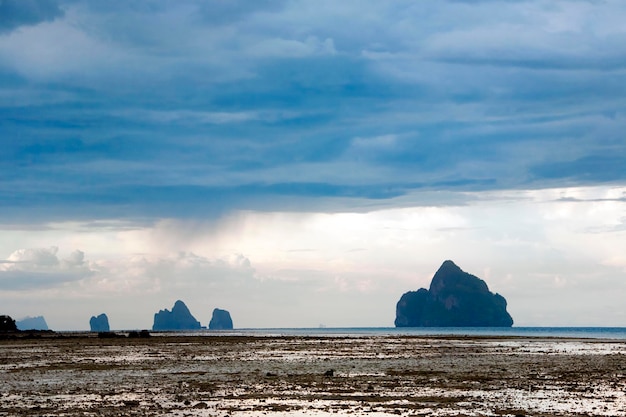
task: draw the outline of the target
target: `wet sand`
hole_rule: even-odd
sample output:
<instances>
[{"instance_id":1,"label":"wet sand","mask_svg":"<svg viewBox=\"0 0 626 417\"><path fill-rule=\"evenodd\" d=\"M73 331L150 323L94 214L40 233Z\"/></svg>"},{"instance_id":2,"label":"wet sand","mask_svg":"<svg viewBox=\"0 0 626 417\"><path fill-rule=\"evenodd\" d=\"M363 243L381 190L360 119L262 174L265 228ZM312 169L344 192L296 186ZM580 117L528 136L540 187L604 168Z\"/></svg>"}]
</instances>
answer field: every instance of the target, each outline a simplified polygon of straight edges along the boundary
<instances>
[{"instance_id":1,"label":"wet sand","mask_svg":"<svg viewBox=\"0 0 626 417\"><path fill-rule=\"evenodd\" d=\"M344 338L338 337L170 336L160 335L145 339L81 337L0 340L0 416L271 416L327 416L332 414L428 416L567 416L578 415L601 416L626 416L626 341L518 338L373 336Z\"/></svg>"}]
</instances>

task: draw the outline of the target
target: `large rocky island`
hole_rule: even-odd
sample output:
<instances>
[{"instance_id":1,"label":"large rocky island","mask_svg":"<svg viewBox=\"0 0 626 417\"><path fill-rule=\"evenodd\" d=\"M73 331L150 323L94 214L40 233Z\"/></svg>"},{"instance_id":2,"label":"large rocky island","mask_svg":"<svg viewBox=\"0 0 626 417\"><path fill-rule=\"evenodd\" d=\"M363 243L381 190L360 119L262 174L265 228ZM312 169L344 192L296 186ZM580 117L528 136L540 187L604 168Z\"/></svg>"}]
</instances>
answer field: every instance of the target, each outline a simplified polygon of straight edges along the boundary
<instances>
[{"instance_id":1,"label":"large rocky island","mask_svg":"<svg viewBox=\"0 0 626 417\"><path fill-rule=\"evenodd\" d=\"M160 310L154 317L154 322L152 330L158 331L179 330L196 330L201 329L201 325L199 321L197 321L183 301L177 299L171 311L167 310Z\"/></svg>"},{"instance_id":2,"label":"large rocky island","mask_svg":"<svg viewBox=\"0 0 626 417\"><path fill-rule=\"evenodd\" d=\"M447 260L441 266L434 276L428 290L423 288L403 294L397 305L395 327L512 327L513 319L506 310L507 302L501 295L490 292L485 281L460 269L454 262Z\"/></svg>"}]
</instances>

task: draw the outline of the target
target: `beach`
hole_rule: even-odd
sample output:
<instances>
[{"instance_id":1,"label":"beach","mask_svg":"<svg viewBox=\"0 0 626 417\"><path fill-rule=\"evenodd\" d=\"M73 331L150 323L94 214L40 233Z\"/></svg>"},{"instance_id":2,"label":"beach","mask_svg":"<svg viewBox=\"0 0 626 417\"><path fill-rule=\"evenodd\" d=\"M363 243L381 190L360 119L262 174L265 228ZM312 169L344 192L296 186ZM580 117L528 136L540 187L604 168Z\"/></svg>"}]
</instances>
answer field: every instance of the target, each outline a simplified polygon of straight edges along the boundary
<instances>
[{"instance_id":1,"label":"beach","mask_svg":"<svg viewBox=\"0 0 626 417\"><path fill-rule=\"evenodd\" d=\"M449 336L254 336L161 334L146 338L100 338L90 334L0 340L0 416L195 416L230 417L355 415L360 416L573 416L626 416L626 341L563 338Z\"/></svg>"}]
</instances>

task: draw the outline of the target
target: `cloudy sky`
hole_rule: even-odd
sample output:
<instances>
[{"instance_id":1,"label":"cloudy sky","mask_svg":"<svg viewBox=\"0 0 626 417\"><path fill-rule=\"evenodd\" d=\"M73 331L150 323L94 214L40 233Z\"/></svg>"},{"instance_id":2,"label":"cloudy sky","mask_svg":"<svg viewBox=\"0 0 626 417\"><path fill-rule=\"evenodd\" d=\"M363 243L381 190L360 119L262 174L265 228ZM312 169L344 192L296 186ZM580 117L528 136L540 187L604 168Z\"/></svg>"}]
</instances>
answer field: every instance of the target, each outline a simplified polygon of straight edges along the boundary
<instances>
[{"instance_id":1,"label":"cloudy sky","mask_svg":"<svg viewBox=\"0 0 626 417\"><path fill-rule=\"evenodd\" d=\"M395 304L403 292L427 286L442 261L450 259L506 297L516 325L626 326L626 4L621 0L466 0L314 0L119 0L0 0L0 313L18 318L43 314L53 329L87 329L90 316L106 312L113 328L150 328L154 313L182 299L205 326L214 307L229 309L238 327L393 326Z\"/></svg>"}]
</instances>

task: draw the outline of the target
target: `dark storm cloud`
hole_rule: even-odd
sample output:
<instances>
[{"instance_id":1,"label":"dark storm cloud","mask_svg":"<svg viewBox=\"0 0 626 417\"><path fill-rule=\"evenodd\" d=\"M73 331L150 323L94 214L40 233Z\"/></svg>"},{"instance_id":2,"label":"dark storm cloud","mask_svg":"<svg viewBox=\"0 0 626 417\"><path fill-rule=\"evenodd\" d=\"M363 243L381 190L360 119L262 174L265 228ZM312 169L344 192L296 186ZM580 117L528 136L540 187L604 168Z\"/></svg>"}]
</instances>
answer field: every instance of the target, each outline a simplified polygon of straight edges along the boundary
<instances>
[{"instance_id":1,"label":"dark storm cloud","mask_svg":"<svg viewBox=\"0 0 626 417\"><path fill-rule=\"evenodd\" d=\"M21 26L28 25L35 25L42 22L51 21L63 15L63 12L55 0L0 0L0 33L11 31Z\"/></svg>"},{"instance_id":2,"label":"dark storm cloud","mask_svg":"<svg viewBox=\"0 0 626 417\"><path fill-rule=\"evenodd\" d=\"M203 21L209 22L213 24L228 24L237 22L249 15L260 12L265 13L272 13L281 9L287 0L259 0L254 2L250 2L246 0L234 0L232 1L219 1L205 2L199 6L200 15Z\"/></svg>"},{"instance_id":3,"label":"dark storm cloud","mask_svg":"<svg viewBox=\"0 0 626 417\"><path fill-rule=\"evenodd\" d=\"M122 2L65 2L40 13L40 21L58 18L49 28L29 26L0 37L0 154L2 214L22 217L35 212L38 218L113 217L216 215L233 209L308 209L315 207L349 208L374 200L390 204L417 191L472 191L624 183L626 160L626 100L626 39L622 30L626 7L622 2L499 1L479 2L326 2L274 1L250 2L194 1L166 2L145 0ZM335 201L331 204L310 205L314 201Z\"/></svg>"},{"instance_id":4,"label":"dark storm cloud","mask_svg":"<svg viewBox=\"0 0 626 417\"><path fill-rule=\"evenodd\" d=\"M587 183L591 184L614 181L621 178L624 174L626 155L616 155L606 154L604 155L589 155L575 160L569 161L549 162L535 167L533 171L540 179L561 178L568 179L577 184L583 184Z\"/></svg>"}]
</instances>

